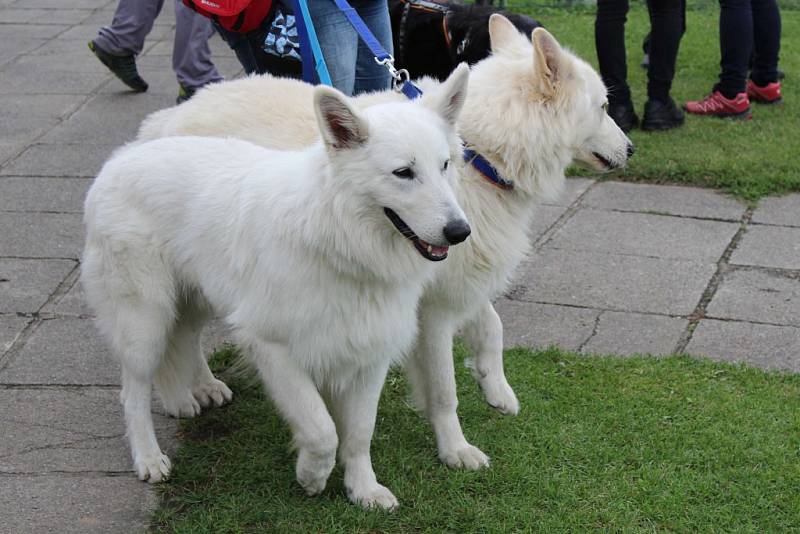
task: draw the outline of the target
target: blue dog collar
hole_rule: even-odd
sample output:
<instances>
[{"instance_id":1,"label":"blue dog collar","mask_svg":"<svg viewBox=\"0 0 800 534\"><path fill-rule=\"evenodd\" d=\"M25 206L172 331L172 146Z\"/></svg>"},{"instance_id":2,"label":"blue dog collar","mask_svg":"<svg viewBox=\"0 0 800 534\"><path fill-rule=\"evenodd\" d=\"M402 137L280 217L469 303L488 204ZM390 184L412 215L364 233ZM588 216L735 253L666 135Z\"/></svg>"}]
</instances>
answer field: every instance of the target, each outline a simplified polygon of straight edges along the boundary
<instances>
[{"instance_id":1,"label":"blue dog collar","mask_svg":"<svg viewBox=\"0 0 800 534\"><path fill-rule=\"evenodd\" d=\"M500 176L498 171L483 157L471 149L464 148L463 153L464 161L470 164L488 181L497 187L504 190L514 190L514 182L510 180L505 179Z\"/></svg>"}]
</instances>

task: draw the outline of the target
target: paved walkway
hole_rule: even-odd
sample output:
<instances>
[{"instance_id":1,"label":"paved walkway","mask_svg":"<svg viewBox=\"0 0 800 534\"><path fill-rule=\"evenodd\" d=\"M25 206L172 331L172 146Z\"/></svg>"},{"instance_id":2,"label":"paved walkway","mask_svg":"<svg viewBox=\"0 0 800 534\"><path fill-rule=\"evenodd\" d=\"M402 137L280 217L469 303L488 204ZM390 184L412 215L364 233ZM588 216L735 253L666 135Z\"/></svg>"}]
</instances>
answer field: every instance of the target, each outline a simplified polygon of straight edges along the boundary
<instances>
[{"instance_id":1,"label":"paved walkway","mask_svg":"<svg viewBox=\"0 0 800 534\"><path fill-rule=\"evenodd\" d=\"M152 111L173 104L177 86L170 68L173 10L168 1L139 64L152 89L147 94L131 95L89 54L86 45L100 24L110 22L114 0L0 0L0 217L0 532L131 532L144 528L155 499L150 487L134 480L124 439L118 396L118 371L95 333L76 282L82 241L81 202L91 180L112 149L133 136L141 119ZM724 360L742 360L762 367L800 370L800 195L762 201L755 210L714 192L688 188L572 180L561 203L541 207L535 230L535 251L506 297L498 301L509 345L558 346L583 352L627 354L637 352L661 354L685 351ZM228 77L240 69L220 40L214 40L215 62ZM162 444L174 435L174 422L160 415L156 420Z\"/></svg>"}]
</instances>

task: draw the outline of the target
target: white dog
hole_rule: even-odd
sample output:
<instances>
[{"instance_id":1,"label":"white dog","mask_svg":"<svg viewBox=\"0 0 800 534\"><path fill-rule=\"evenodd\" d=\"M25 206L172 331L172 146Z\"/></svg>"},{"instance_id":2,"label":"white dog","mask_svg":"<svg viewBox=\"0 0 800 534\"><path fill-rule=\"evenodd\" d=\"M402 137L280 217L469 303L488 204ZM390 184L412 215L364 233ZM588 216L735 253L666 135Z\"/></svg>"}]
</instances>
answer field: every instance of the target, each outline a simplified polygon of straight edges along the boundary
<instances>
[{"instance_id":1,"label":"white dog","mask_svg":"<svg viewBox=\"0 0 800 534\"><path fill-rule=\"evenodd\" d=\"M414 387L415 400L425 411L435 430L440 460L451 466L476 469L488 463L488 457L465 440L456 412L457 402L452 355L452 337L460 328L473 350L471 367L488 403L504 413L518 413L518 402L504 375L502 357L502 325L490 301L505 290L509 279L529 248L531 222L538 202L556 197L563 189L565 168L575 160L602 172L625 164L634 147L605 111L607 91L598 75L589 65L561 47L547 31L536 28L529 41L505 17L494 14L488 22L493 55L472 67L468 99L458 122L459 133L468 144L497 170L501 180L491 182L471 165L457 162L461 179L455 192L471 223L474 234L466 245L456 249L423 295L420 305L420 332L414 355L406 367ZM191 132L206 135L231 135L272 147L298 147L313 143L311 87L299 82L265 77L254 77L208 87L182 106L156 112L145 121L140 131L140 139ZM405 98L390 91L357 98L359 105L368 106L382 100ZM436 82L423 81L423 90L430 91Z\"/></svg>"},{"instance_id":2,"label":"white dog","mask_svg":"<svg viewBox=\"0 0 800 534\"><path fill-rule=\"evenodd\" d=\"M275 404L292 429L298 452L296 478L309 495L321 492L334 465L337 448L345 470L345 484L350 500L366 507L392 508L398 504L393 494L377 482L369 457L379 395L389 366L410 351L417 332L417 305L424 285L434 277L434 262L447 258L448 246L465 240L471 230L452 190L455 175L449 162L462 154L454 123L464 101L469 69L464 65L436 92L416 103L389 103L358 112L334 89L319 88L313 92L313 106L323 141L301 152L274 152L242 140L198 137L175 137L124 147L105 164L88 195L85 208L87 239L83 260L82 281L99 326L122 363L122 400L135 469L141 479L156 482L169 474L170 463L156 441L150 413L151 385L153 381L167 411L176 416L195 415L204 406L231 400L231 390L211 375L199 346L199 330L210 313L219 314L233 328L237 342L254 361Z\"/></svg>"}]
</instances>

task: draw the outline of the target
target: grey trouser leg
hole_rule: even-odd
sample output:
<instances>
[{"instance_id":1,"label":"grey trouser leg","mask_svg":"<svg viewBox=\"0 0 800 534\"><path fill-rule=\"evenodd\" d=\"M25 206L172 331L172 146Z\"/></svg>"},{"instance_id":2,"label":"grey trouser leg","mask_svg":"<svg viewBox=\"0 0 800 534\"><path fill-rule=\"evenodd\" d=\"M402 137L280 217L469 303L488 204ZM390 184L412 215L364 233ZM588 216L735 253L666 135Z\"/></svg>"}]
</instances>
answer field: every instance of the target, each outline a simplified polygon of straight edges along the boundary
<instances>
[{"instance_id":1,"label":"grey trouser leg","mask_svg":"<svg viewBox=\"0 0 800 534\"><path fill-rule=\"evenodd\" d=\"M105 26L101 28L95 41L102 50L114 55L123 55L138 54L142 51L146 37L151 30L154 22L161 10L164 0L120 0L116 9L111 26Z\"/></svg>"},{"instance_id":2,"label":"grey trouser leg","mask_svg":"<svg viewBox=\"0 0 800 534\"><path fill-rule=\"evenodd\" d=\"M175 7L176 29L172 60L173 68L180 84L184 87L190 89L196 89L206 84L219 81L223 79L212 62L208 39L213 35L214 31L211 20L200 15L184 5L180 0L175 0Z\"/></svg>"}]
</instances>

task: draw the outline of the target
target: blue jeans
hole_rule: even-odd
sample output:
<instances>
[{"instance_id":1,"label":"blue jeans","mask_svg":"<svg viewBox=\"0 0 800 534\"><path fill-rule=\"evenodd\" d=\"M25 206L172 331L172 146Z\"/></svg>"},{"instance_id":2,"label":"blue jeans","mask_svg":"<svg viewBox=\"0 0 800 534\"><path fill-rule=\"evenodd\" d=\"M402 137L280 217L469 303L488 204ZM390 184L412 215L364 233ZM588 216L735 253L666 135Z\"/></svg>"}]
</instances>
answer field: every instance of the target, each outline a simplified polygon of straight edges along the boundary
<instances>
[{"instance_id":1,"label":"blue jeans","mask_svg":"<svg viewBox=\"0 0 800 534\"><path fill-rule=\"evenodd\" d=\"M308 0L308 7L334 87L346 94L351 95L387 89L391 88L391 77L385 67L377 64L372 53L360 38L345 16L338 8L333 0ZM391 54L393 50L390 18L386 0L352 0L350 3L384 48Z\"/></svg>"}]
</instances>

